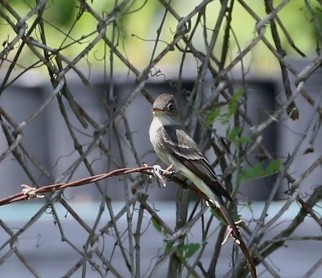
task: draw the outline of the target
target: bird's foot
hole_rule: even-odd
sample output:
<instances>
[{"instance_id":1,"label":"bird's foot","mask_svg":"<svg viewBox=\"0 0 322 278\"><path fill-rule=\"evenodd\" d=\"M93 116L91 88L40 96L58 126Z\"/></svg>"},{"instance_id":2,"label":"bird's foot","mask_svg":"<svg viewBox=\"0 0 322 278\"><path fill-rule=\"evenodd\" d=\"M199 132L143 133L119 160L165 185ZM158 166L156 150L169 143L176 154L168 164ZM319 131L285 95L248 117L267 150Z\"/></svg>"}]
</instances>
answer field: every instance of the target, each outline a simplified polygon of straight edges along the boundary
<instances>
[{"instance_id":1,"label":"bird's foot","mask_svg":"<svg viewBox=\"0 0 322 278\"><path fill-rule=\"evenodd\" d=\"M240 242L236 237L238 235L234 235L233 229L228 225L227 227L225 236L221 244L222 245L224 245L227 241L230 236L232 236L237 244L238 244L239 246ZM242 220L239 220L235 222L235 223L237 227L237 229L242 222Z\"/></svg>"},{"instance_id":2,"label":"bird's foot","mask_svg":"<svg viewBox=\"0 0 322 278\"><path fill-rule=\"evenodd\" d=\"M160 187L166 187L166 181L168 180L167 176L168 177L174 174L174 171L171 171L171 170L173 167L172 163L171 165L164 170L165 169L162 169L160 165L155 165L151 166L153 167L152 173L155 178L157 181Z\"/></svg>"},{"instance_id":3,"label":"bird's foot","mask_svg":"<svg viewBox=\"0 0 322 278\"><path fill-rule=\"evenodd\" d=\"M29 186L30 185L25 184L21 184L22 189L22 193L28 197L28 199L40 198L44 198L45 196L42 194L38 194L36 193L37 189L37 188Z\"/></svg>"}]
</instances>

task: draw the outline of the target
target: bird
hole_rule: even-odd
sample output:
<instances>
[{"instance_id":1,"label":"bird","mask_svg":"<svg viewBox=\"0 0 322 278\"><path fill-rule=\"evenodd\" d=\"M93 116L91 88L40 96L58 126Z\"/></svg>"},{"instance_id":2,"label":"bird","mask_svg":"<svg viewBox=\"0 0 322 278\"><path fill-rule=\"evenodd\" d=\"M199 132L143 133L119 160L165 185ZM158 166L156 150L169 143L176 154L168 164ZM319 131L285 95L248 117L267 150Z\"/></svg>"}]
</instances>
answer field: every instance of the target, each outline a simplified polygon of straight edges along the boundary
<instances>
[{"instance_id":1,"label":"bird","mask_svg":"<svg viewBox=\"0 0 322 278\"><path fill-rule=\"evenodd\" d=\"M179 112L176 105L174 95L166 93L158 96L154 101L152 110L153 118L149 130L149 135L152 146L162 162L169 166L168 169L173 167L177 171L192 182L197 190L199 190L206 201L211 208L216 208L220 211L221 215L228 225L230 229L228 229L228 236L232 235L238 245L246 257L249 270L253 278L257 278L256 268L255 264L241 235L227 208L223 198L231 202L233 201L231 196L218 180L215 171L207 159L200 150L197 144L189 135L180 123Z\"/></svg>"},{"instance_id":2,"label":"bird","mask_svg":"<svg viewBox=\"0 0 322 278\"><path fill-rule=\"evenodd\" d=\"M232 202L232 198L225 188L220 183L213 168L207 159L200 150L198 146L180 123L179 112L175 102L175 97L171 94L165 93L158 96L154 101L152 110L153 116L149 131L149 137L155 152L164 164L172 167L186 178L191 181L194 185L205 197L208 204L213 205L218 208L234 234L238 237L239 231L227 208L223 198Z\"/></svg>"}]
</instances>

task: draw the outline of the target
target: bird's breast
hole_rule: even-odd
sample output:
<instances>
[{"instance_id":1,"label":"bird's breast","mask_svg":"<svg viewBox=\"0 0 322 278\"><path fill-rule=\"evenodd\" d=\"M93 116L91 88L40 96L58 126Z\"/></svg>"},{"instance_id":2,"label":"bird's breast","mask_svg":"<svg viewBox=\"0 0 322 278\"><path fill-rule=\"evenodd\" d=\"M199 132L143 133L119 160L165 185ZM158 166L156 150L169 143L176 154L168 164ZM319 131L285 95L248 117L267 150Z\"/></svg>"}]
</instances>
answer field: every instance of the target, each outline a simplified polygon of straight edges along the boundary
<instances>
[{"instance_id":1,"label":"bird's breast","mask_svg":"<svg viewBox=\"0 0 322 278\"><path fill-rule=\"evenodd\" d=\"M170 165L171 163L169 159L169 155L163 143L162 133L163 125L163 124L158 117L154 117L150 126L149 134L150 140L154 149L156 153L159 157L165 164Z\"/></svg>"}]
</instances>

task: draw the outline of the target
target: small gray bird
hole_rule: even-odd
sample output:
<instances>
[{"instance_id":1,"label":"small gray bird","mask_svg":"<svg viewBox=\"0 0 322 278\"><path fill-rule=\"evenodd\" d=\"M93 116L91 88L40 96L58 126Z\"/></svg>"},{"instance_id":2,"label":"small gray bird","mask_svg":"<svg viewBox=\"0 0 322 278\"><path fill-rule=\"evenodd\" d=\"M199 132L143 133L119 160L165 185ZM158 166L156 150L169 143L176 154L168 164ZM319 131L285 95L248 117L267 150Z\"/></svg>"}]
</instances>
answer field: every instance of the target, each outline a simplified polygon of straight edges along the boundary
<instances>
[{"instance_id":1,"label":"small gray bird","mask_svg":"<svg viewBox=\"0 0 322 278\"><path fill-rule=\"evenodd\" d=\"M247 247L244 242L235 223L229 213L222 197L232 201L232 199L228 193L221 185L218 181L215 172L208 161L201 152L195 142L186 132L180 124L178 117L178 111L174 101L174 97L169 94L163 94L157 97L153 105L153 118L149 132L150 140L156 153L165 164L169 166L173 166L176 170L180 172L194 184L196 188L206 196L207 200L211 207L216 206L219 210L230 227L232 234L240 248L246 257L249 270L253 278L257 278L256 267Z\"/></svg>"},{"instance_id":2,"label":"small gray bird","mask_svg":"<svg viewBox=\"0 0 322 278\"><path fill-rule=\"evenodd\" d=\"M207 201L215 205L220 211L236 236L238 236L239 232L226 207L222 197L232 201L232 199L229 194L220 184L213 169L208 161L199 149L195 141L191 138L180 124L178 111L174 100L174 96L169 94L162 94L155 99L153 106L153 118L149 132L150 140L156 153L165 164L169 166L171 165L184 176L190 180L207 198Z\"/></svg>"}]
</instances>

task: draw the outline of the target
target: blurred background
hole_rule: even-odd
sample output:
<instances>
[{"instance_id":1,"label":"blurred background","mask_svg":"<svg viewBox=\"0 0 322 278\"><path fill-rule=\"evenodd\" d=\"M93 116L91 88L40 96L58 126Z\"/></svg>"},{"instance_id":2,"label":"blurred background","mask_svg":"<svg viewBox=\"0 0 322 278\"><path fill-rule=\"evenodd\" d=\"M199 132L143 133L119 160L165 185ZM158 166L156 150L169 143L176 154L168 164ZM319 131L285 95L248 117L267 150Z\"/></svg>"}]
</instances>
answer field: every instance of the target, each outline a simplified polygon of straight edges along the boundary
<instances>
[{"instance_id":1,"label":"blurred background","mask_svg":"<svg viewBox=\"0 0 322 278\"><path fill-rule=\"evenodd\" d=\"M262 134L261 151L251 153L240 161L240 170L231 178L238 186L236 195L241 204L240 213L245 219L259 219L265 203L273 195L274 202L270 204L268 215L270 219L282 212L264 238L268 240L280 233L301 209L294 200L285 207L290 197L287 193L292 181L300 181L297 192L307 198L322 181L321 165L308 169L320 160L322 140L318 110L321 96L321 5L319 1L229 1L221 22L223 1L78 1L74 0L34 1L0 1L0 40L2 44L0 55L0 99L1 115L0 154L1 198L20 192L22 183L37 187L58 182L67 182L120 168L159 164L148 138L152 101L159 93L168 92L175 94L189 131L202 146L220 177L225 174L213 151L209 151L209 138L202 130L210 130L211 138L230 141L231 154L224 154L229 167L238 161L238 149L242 144L247 152L255 128L269 119L287 101L286 86L294 95L299 93L299 82L304 81L304 88L295 101L300 116L296 119L283 115L270 123ZM0 210L1 228L0 275L27 277L98 277L111 274L90 267L80 270L79 253L89 234L88 230L74 234L81 222L70 216L75 212L96 232L95 220L103 226L114 218L109 207L102 215L97 212L101 206L111 204L117 213L129 208L134 184L140 184L140 190L148 195L148 200L160 209L160 217L175 228L175 206L178 188L173 182L161 190L152 178L132 176L113 178L46 196L46 201L38 200L3 206ZM271 255L272 271L261 265L262 277L322 277L322 270L318 268L309 276L310 268L321 261L319 253L321 249L319 224L308 217L288 244L290 252L284 249ZM226 103L217 111L212 101L227 102L220 90L222 85L231 99L239 92L244 92L238 102L246 117L241 122L240 145L231 138L232 131L236 130L238 112L226 118L232 108ZM151 274L151 257L158 257L163 241L159 233L153 251L142 245L145 277ZM229 273L231 244L223 250L223 266L217 269L218 278ZM276 187L281 169L291 155L292 161L286 171L292 178L284 178ZM130 271L124 269L123 255L116 254L116 267L124 278ZM120 231L128 229L125 211L118 220ZM209 54L212 71L208 70L202 75L204 60ZM279 42L272 32L273 27L268 14L278 26ZM164 277L168 268L163 265L154 277ZM156 234L149 231L145 240L152 244ZM308 235L318 240L305 244L302 235ZM217 34L214 46L209 52L213 33ZM65 269L57 274L57 264L63 263ZM197 238L202 237L199 229L192 232ZM209 247L205 257L211 258L212 251ZM60 204L61 199L65 199L70 206ZM209 115L215 115L209 126ZM178 42L171 44L179 36L183 36ZM201 109L211 103L207 111ZM302 265L293 264L301 259ZM112 252L105 256L114 257Z\"/></svg>"},{"instance_id":2,"label":"blurred background","mask_svg":"<svg viewBox=\"0 0 322 278\"><path fill-rule=\"evenodd\" d=\"M107 109L117 110L125 104L127 99L134 90L136 75L114 54L109 52L107 46L103 39L91 48L77 63L77 68L87 81L86 85L78 74L72 71L67 72L65 76L69 89L76 101L99 125L107 121L113 111ZM7 23L4 10L1 19L2 29L0 40L4 43L3 60L0 67L2 82L0 104L17 124L21 123L43 104L53 92L52 84L48 78L48 69L28 47L18 46L6 55L5 48L11 39L16 36L15 30ZM263 121L283 100L283 89L278 59L264 43L260 42L228 73L236 88L247 88L247 106L252 108L247 112L255 125ZM112 28L106 29L108 35L117 36L121 44L120 51L139 72L149 63L153 51L161 49L174 35L178 21L172 16L165 21L159 44L154 48L153 41L164 12L164 6L156 1L134 1L128 9L135 12L125 12L117 18L117 32ZM53 177L58 177L73 164L77 154L73 154L74 144L68 132L57 103L51 103L41 111L40 117L36 117L24 131L22 142L30 152ZM84 50L88 41L92 39L98 21L87 13L81 14L80 1L53 1L43 10L42 17L45 21L47 45L57 50L71 61ZM291 64L295 72L289 72L290 84L295 88L296 74L309 65L316 50L318 36L316 28L308 14L305 4L299 1L291 1L278 13L288 33L280 33L281 44L287 55L286 61ZM193 55L187 55L182 66L182 58L177 51L169 51L152 70L146 84L147 91L154 97L163 92L176 93L179 84L182 92L192 92L196 79L198 66ZM152 163L156 158L151 152L151 148L148 138L148 129L151 119L151 105L144 96L137 95L124 112L134 134L133 139L143 162ZM277 156L286 156L292 150L296 140L295 134L301 133L307 120L304 116L311 110L311 106L305 103L299 102L302 117L297 121L286 119L281 123L271 125L264 136L264 143L271 153ZM256 21L240 2L235 4L233 11L231 24L235 38L229 41L228 60L233 60L236 55L255 38ZM1 161L0 173L6 182L1 193L2 198L19 191L20 185L28 180L28 176L14 158ZM89 159L93 165L96 173L121 165L118 150L111 150L117 163L110 163L106 156L94 151L90 155ZM304 84L314 100L318 97L321 84L320 78L321 70L317 69ZM98 15L113 14L107 20L113 20L114 1L91 1L90 6ZM34 1L8 1L8 5L20 15L28 14L34 5ZM51 181L33 165L26 163L36 184L45 184ZM172 7L183 15L187 14L195 7L195 3L183 3L183 1L173 1ZM94 130L90 126L77 134L80 144L88 144ZM220 9L220 4L214 1L206 11L205 20L211 22ZM265 5L259 0L251 4L258 17L265 17ZM224 32L220 28L217 42L213 50L217 56L221 56ZM214 79L209 75L203 84L203 93L207 96L212 91ZM256 186L247 193L252 199L263 199L267 194L262 189L256 192ZM73 126L82 126L71 107L67 107L66 112ZM201 33L196 33L192 39L197 50L205 47ZM73 174L73 179L85 177L89 172L81 164ZM79 198L93 198L96 191L82 188L76 195L80 194ZM126 166L137 164L130 149L125 155ZM322 176L314 173L306 183L316 185ZM227 127L215 122L217 129L224 138ZM172 192L158 192L156 197L167 198L174 196ZM113 197L122 198L119 187L115 186L111 193ZM316 9L318 19L320 8L318 1L311 1L312 8ZM1 138L2 152L7 148L7 141ZM31 26L35 16L31 16L26 22L27 27ZM86 35L87 41L77 43L76 39ZM292 36L296 49L290 43L286 35ZM20 61L10 71L15 57ZM266 39L272 43L270 32L266 32ZM40 36L36 28L35 35ZM304 162L300 156L298 162ZM294 168L300 167L295 162ZM246 80L242 74L247 74ZM30 37L36 40L40 38Z\"/></svg>"}]
</instances>

